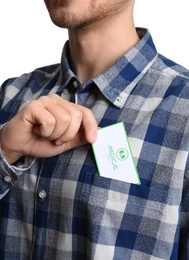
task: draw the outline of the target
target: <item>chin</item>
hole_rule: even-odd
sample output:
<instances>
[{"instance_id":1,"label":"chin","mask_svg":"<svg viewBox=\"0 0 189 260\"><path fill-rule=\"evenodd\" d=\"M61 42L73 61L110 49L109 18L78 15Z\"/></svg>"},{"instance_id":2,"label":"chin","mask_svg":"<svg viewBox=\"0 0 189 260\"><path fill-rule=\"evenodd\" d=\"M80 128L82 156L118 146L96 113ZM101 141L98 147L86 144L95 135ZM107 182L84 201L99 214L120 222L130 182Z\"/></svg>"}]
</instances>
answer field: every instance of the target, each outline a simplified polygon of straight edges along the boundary
<instances>
[{"instance_id":1,"label":"chin","mask_svg":"<svg viewBox=\"0 0 189 260\"><path fill-rule=\"evenodd\" d=\"M87 26L91 23L90 19L82 19L84 18L83 15L80 17L75 15L75 14L67 12L63 12L59 10L58 12L52 11L54 12L49 12L52 22L57 26L61 28L73 29L86 27Z\"/></svg>"}]
</instances>

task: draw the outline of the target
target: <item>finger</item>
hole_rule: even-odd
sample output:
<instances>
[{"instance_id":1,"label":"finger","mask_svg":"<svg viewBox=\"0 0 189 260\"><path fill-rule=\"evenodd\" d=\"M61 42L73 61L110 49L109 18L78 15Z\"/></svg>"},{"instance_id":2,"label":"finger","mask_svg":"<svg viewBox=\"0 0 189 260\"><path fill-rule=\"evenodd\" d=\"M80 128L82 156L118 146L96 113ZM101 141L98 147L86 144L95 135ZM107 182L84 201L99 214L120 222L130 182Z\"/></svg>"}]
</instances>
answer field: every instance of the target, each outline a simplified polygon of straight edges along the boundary
<instances>
[{"instance_id":1,"label":"finger","mask_svg":"<svg viewBox=\"0 0 189 260\"><path fill-rule=\"evenodd\" d=\"M96 121L93 116L91 111L85 108L80 107L79 109L72 109L70 112L71 116L71 120L69 125L65 132L63 133L61 137L56 140L56 144L60 144L66 142L71 141L75 136L78 132L78 131L82 129L84 131L82 131L85 136L85 142L87 142L92 143L96 141L97 135L97 125Z\"/></svg>"},{"instance_id":2,"label":"finger","mask_svg":"<svg viewBox=\"0 0 189 260\"><path fill-rule=\"evenodd\" d=\"M76 134L80 128L82 120L82 115L81 106L77 106L76 104L64 100L57 95L55 94L50 94L47 96L43 96L38 99L38 103L39 101L47 111L53 116L55 120L54 124L54 128L50 135L48 137L49 140L57 140L54 142L58 145L62 144L63 142L67 142L73 138ZM40 127L43 127L43 125L39 127L35 127L35 128L36 133L41 131Z\"/></svg>"},{"instance_id":3,"label":"finger","mask_svg":"<svg viewBox=\"0 0 189 260\"><path fill-rule=\"evenodd\" d=\"M28 127L32 127L33 131L37 134L43 137L49 137L53 133L55 125L55 119L53 115L47 110L44 107L40 102L35 101L31 101L25 108L26 109L22 110L19 116L21 117L23 122L28 123L30 125ZM26 125L25 127L27 128L27 124Z\"/></svg>"},{"instance_id":4,"label":"finger","mask_svg":"<svg viewBox=\"0 0 189 260\"><path fill-rule=\"evenodd\" d=\"M78 129L79 121L81 121L82 126L84 129L86 140L90 143L92 143L96 141L98 128L96 120L93 115L92 111L85 107L70 102L66 100L63 100L58 96L54 94L49 94L50 98L56 102L69 113L72 119L71 123L68 127L64 134L60 139L63 141L68 141L71 136L73 137L74 135L74 131L76 135L76 124Z\"/></svg>"},{"instance_id":5,"label":"finger","mask_svg":"<svg viewBox=\"0 0 189 260\"><path fill-rule=\"evenodd\" d=\"M94 143L96 140L97 139L98 127L96 120L91 110L85 108L84 110L82 106L83 112L82 125L85 133L85 137L88 142L90 143Z\"/></svg>"},{"instance_id":6,"label":"finger","mask_svg":"<svg viewBox=\"0 0 189 260\"><path fill-rule=\"evenodd\" d=\"M74 138L77 133L81 127L82 117L82 112L76 108L74 107L69 111L70 115L70 119L71 119L69 124L66 130L67 131L64 131L61 137L56 140L56 144L62 143L63 142L67 142Z\"/></svg>"},{"instance_id":7,"label":"finger","mask_svg":"<svg viewBox=\"0 0 189 260\"><path fill-rule=\"evenodd\" d=\"M50 95L46 96L44 96L39 98L38 101L41 102L44 107L53 117L55 121L54 124L54 128L50 135L48 137L49 140L55 140L61 137L67 129L69 125L71 120L71 116L70 115L63 107L64 106L60 106L59 103L50 98Z\"/></svg>"},{"instance_id":8,"label":"finger","mask_svg":"<svg viewBox=\"0 0 189 260\"><path fill-rule=\"evenodd\" d=\"M49 137L47 138L50 140L55 140L61 137L67 130L72 120L71 116L68 112L58 105L56 104L52 104L54 105L47 109L49 111L52 116L53 114L54 120L55 118L55 123L53 131Z\"/></svg>"},{"instance_id":9,"label":"finger","mask_svg":"<svg viewBox=\"0 0 189 260\"><path fill-rule=\"evenodd\" d=\"M88 141L86 139L84 129L80 129L74 137L73 139L72 139L68 142L64 143L64 152L74 148L82 146L88 144Z\"/></svg>"}]
</instances>

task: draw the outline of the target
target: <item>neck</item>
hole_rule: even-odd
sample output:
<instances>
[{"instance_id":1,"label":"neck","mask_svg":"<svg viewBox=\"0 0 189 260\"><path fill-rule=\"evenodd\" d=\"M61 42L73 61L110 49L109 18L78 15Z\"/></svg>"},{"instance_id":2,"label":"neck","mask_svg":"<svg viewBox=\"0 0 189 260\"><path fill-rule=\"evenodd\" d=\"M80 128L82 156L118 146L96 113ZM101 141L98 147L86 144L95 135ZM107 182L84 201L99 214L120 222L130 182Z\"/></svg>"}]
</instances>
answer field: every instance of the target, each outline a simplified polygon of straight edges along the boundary
<instances>
[{"instance_id":1,"label":"neck","mask_svg":"<svg viewBox=\"0 0 189 260\"><path fill-rule=\"evenodd\" d=\"M73 70L77 76L79 80L83 83L92 78L98 75L110 67L130 49L139 41L135 28L132 16L130 14L131 10L129 14L124 12L113 16L105 21L100 20L98 25L97 23L84 28L82 28L69 30L69 41L70 51L71 65ZM125 10L128 12L130 10Z\"/></svg>"}]
</instances>

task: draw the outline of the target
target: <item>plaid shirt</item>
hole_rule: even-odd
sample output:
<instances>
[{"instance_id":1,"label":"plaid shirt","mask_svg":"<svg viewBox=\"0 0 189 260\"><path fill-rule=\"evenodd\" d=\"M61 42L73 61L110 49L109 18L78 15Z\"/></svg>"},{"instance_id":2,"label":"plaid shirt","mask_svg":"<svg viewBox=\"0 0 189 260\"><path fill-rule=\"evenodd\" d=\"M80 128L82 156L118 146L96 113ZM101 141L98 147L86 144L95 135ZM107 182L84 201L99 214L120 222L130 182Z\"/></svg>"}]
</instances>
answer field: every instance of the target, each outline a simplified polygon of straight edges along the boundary
<instances>
[{"instance_id":1,"label":"plaid shirt","mask_svg":"<svg viewBox=\"0 0 189 260\"><path fill-rule=\"evenodd\" d=\"M13 260L50 260L54 259L59 260L92 260L111 259L120 260L135 259L140 260L157 259L189 259L189 162L188 158L189 140L189 71L157 53L150 33L144 29L137 29L141 40L109 69L86 83L81 84L70 68L66 56L67 43L63 51L61 64L43 67L17 78L7 80L0 89L0 124L2 125L9 120L29 101L51 92L56 93L66 99L74 101L91 109L100 127L106 126L120 121L124 122L141 182L141 186L99 176L97 170L92 150L90 145L81 147L47 159L35 159L30 162L31 158L25 158L16 165L10 166L1 155L0 160L0 259Z\"/></svg>"}]
</instances>

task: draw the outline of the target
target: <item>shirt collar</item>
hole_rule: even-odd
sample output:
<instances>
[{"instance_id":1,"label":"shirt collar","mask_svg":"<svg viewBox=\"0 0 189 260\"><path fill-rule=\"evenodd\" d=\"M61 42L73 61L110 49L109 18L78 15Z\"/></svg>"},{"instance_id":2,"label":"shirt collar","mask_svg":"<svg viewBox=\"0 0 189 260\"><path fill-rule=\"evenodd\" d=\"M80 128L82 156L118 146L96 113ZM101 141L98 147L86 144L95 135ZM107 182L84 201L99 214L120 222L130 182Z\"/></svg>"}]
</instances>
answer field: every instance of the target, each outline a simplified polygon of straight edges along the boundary
<instances>
[{"instance_id":1,"label":"shirt collar","mask_svg":"<svg viewBox=\"0 0 189 260\"><path fill-rule=\"evenodd\" d=\"M111 67L103 73L99 75L92 79L92 80L97 86L105 97L112 103L119 108L123 107L130 93L146 72L150 68L154 62L157 56L157 52L150 33L147 29L141 28L137 28L137 32L139 37L140 37L140 41L131 49L123 56ZM69 42L67 41L65 45L63 50L61 62L62 66L62 82L65 87L73 77L77 78L71 69L67 58ZM88 83L85 84L88 85Z\"/></svg>"}]
</instances>

